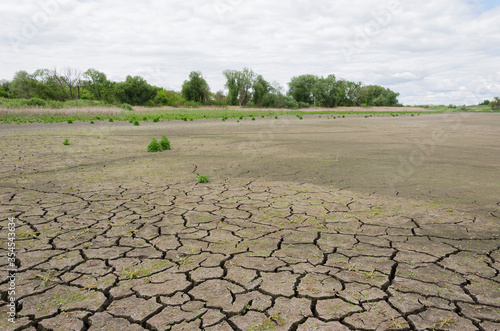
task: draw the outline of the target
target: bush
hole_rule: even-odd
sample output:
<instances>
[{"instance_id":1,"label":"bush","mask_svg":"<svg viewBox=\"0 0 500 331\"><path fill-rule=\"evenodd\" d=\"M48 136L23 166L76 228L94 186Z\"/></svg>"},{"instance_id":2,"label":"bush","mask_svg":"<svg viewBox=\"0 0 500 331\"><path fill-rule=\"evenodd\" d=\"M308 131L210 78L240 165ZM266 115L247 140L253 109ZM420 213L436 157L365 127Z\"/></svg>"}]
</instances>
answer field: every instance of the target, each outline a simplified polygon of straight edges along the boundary
<instances>
[{"instance_id":1,"label":"bush","mask_svg":"<svg viewBox=\"0 0 500 331\"><path fill-rule=\"evenodd\" d=\"M199 175L197 178L197 182L200 183L206 183L210 182L209 176L208 178L206 175Z\"/></svg>"},{"instance_id":2,"label":"bush","mask_svg":"<svg viewBox=\"0 0 500 331\"><path fill-rule=\"evenodd\" d=\"M153 138L149 145L147 147L147 151L150 152L158 152L162 151L162 148L159 142L154 138Z\"/></svg>"},{"instance_id":3,"label":"bush","mask_svg":"<svg viewBox=\"0 0 500 331\"><path fill-rule=\"evenodd\" d=\"M170 142L165 135L163 135L159 143L162 149L165 150L169 150L171 149Z\"/></svg>"},{"instance_id":4,"label":"bush","mask_svg":"<svg viewBox=\"0 0 500 331\"><path fill-rule=\"evenodd\" d=\"M130 104L124 103L120 105L120 107L126 110L133 111L134 111L133 107Z\"/></svg>"},{"instance_id":5,"label":"bush","mask_svg":"<svg viewBox=\"0 0 500 331\"><path fill-rule=\"evenodd\" d=\"M38 98L35 97L35 98L28 99L26 103L29 106L39 106L41 107L46 106L47 102L45 100Z\"/></svg>"},{"instance_id":6,"label":"bush","mask_svg":"<svg viewBox=\"0 0 500 331\"><path fill-rule=\"evenodd\" d=\"M140 125L139 121L135 120L137 121L134 121L133 125L135 126L139 126Z\"/></svg>"},{"instance_id":7,"label":"bush","mask_svg":"<svg viewBox=\"0 0 500 331\"><path fill-rule=\"evenodd\" d=\"M67 138L63 140L63 145L68 146L66 145L70 145L69 138L68 140Z\"/></svg>"},{"instance_id":8,"label":"bush","mask_svg":"<svg viewBox=\"0 0 500 331\"><path fill-rule=\"evenodd\" d=\"M145 105L143 106L150 107L155 107L155 103L151 100L149 100L143 104Z\"/></svg>"},{"instance_id":9,"label":"bush","mask_svg":"<svg viewBox=\"0 0 500 331\"><path fill-rule=\"evenodd\" d=\"M309 108L310 106L310 104L309 103L300 101L299 103L298 101L298 107L301 108Z\"/></svg>"},{"instance_id":10,"label":"bush","mask_svg":"<svg viewBox=\"0 0 500 331\"><path fill-rule=\"evenodd\" d=\"M67 121L68 124L73 124L73 120L70 119L68 120Z\"/></svg>"}]
</instances>

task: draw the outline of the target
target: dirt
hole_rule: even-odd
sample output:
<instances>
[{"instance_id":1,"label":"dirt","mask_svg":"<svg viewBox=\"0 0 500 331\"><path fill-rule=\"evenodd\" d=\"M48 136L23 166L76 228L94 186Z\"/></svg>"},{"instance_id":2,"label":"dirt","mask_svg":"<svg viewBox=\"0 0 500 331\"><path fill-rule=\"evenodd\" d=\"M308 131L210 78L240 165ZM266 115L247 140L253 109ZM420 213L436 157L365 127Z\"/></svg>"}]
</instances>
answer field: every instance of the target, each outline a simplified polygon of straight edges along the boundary
<instances>
[{"instance_id":1,"label":"dirt","mask_svg":"<svg viewBox=\"0 0 500 331\"><path fill-rule=\"evenodd\" d=\"M500 174L500 117L495 114L456 114L448 116L430 115L368 118L351 115L342 120L315 117L245 120L143 123L138 127L122 123L19 125L0 125L1 188L0 229L3 250L7 247L8 217L16 218L16 279L17 323L13 327L6 318L9 283L1 282L0 324L3 329L104 330L120 329L143 330L354 330L494 330L500 328ZM174 149L157 153L145 152L150 139L166 134ZM209 175L211 183L196 184L196 175ZM7 275L6 257L0 264ZM66 137L71 141L68 147L61 143Z\"/></svg>"}]
</instances>

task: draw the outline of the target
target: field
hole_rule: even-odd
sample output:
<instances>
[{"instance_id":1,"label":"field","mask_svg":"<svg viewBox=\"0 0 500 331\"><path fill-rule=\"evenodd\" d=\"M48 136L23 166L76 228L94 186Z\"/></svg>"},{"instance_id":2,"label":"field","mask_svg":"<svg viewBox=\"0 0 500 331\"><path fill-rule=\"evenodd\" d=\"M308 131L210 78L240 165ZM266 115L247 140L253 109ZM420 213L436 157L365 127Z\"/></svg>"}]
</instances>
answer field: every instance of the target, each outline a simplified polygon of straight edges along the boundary
<instances>
[{"instance_id":1,"label":"field","mask_svg":"<svg viewBox=\"0 0 500 331\"><path fill-rule=\"evenodd\" d=\"M102 108L83 115L60 109L40 115L31 109L17 115L4 111L0 128L1 177L0 234L3 252L7 249L9 216L16 222L16 268L15 291L17 324L7 322L10 281L2 275L0 329L11 330L388 330L499 330L500 322L500 114L391 109L323 111L193 110L137 110L127 113ZM173 148L153 154L145 150L152 138L160 139L165 134ZM7 275L8 261L5 256L0 262L2 274ZM210 183L197 183L199 175L208 176Z\"/></svg>"}]
</instances>

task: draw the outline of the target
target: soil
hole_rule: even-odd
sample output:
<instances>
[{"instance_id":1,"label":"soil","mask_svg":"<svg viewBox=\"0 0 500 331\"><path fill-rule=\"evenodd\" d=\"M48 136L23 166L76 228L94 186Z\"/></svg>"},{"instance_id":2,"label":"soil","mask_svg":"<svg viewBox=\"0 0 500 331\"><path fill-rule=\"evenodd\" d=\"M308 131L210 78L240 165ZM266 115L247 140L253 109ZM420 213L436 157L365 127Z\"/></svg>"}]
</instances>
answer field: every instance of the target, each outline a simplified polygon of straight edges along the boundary
<instances>
[{"instance_id":1,"label":"soil","mask_svg":"<svg viewBox=\"0 0 500 331\"><path fill-rule=\"evenodd\" d=\"M16 278L17 322L14 327L6 318L9 284L4 276L1 284L0 323L1 329L60 330L311 330L493 330L500 329L500 114L454 114L444 115L365 116L347 115L345 119L312 116L248 120L203 120L132 124L116 122L0 125L1 188L0 229L3 250L7 247L8 217L16 218ZM145 152L150 139L167 135L173 150L156 153ZM204 184L195 183L197 175L207 175L212 182ZM6 276L8 267L6 257L0 264ZM67 147L61 143L66 137L71 142Z\"/></svg>"}]
</instances>

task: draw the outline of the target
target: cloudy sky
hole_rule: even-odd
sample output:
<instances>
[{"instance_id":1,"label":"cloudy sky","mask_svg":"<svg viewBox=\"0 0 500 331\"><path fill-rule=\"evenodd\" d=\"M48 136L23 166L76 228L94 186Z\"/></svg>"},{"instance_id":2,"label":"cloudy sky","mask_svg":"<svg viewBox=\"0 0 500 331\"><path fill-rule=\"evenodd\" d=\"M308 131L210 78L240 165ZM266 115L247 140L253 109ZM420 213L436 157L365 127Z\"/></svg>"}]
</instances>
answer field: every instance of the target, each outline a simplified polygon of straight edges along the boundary
<instances>
[{"instance_id":1,"label":"cloudy sky","mask_svg":"<svg viewBox=\"0 0 500 331\"><path fill-rule=\"evenodd\" d=\"M500 95L500 2L496 0L314 0L214 0L18 0L3 2L0 14L0 79L11 79L17 70L32 72L39 68L72 67L84 70L92 68L105 72L111 80L122 81L128 75L140 75L155 85L178 90L191 71L201 71L214 92L224 88L223 70L249 67L269 81L276 81L286 89L291 77L302 74L328 75L333 73L339 78L386 86L400 93L400 101L406 104L473 104Z\"/></svg>"}]
</instances>

